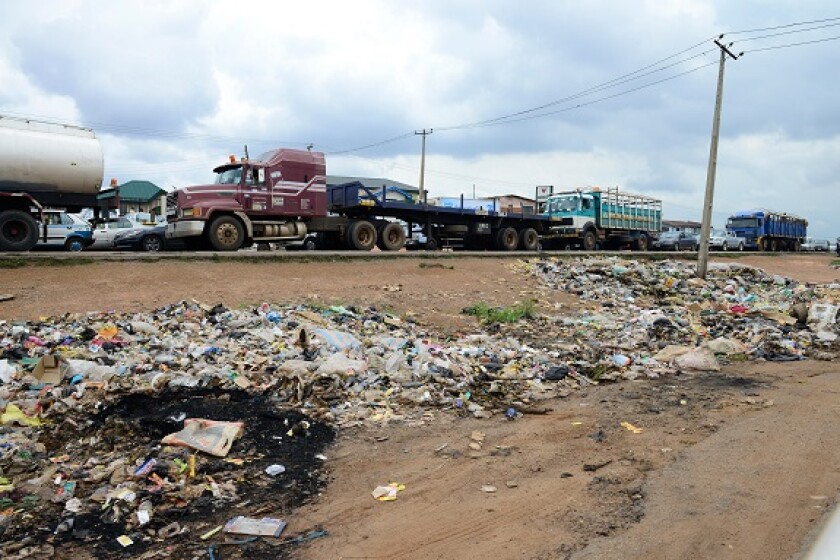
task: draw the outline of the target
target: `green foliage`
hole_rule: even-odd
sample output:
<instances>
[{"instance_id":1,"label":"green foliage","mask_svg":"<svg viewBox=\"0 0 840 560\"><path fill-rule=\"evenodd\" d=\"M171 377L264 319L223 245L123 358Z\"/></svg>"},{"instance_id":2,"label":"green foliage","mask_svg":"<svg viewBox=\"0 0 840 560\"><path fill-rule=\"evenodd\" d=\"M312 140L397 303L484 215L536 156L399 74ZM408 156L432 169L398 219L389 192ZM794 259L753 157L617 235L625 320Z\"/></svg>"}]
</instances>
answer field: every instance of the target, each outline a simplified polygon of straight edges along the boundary
<instances>
[{"instance_id":1,"label":"green foliage","mask_svg":"<svg viewBox=\"0 0 840 560\"><path fill-rule=\"evenodd\" d=\"M492 307L483 302L478 303L464 309L463 313L474 316L482 323L514 323L524 318L532 319L535 315L536 300L527 300L529 301L515 304L509 307Z\"/></svg>"}]
</instances>

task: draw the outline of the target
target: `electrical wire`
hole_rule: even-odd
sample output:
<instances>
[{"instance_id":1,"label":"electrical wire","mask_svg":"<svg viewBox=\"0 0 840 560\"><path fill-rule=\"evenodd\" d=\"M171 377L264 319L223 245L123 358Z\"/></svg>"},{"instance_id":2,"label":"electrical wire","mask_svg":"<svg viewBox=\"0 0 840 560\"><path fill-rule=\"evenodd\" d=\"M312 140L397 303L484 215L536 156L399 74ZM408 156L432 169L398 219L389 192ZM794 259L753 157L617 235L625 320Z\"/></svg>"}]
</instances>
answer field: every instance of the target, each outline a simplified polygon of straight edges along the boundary
<instances>
[{"instance_id":1,"label":"electrical wire","mask_svg":"<svg viewBox=\"0 0 840 560\"><path fill-rule=\"evenodd\" d=\"M805 29L793 30L754 37L750 37L738 40L741 43L775 37L818 30L833 27L840 26L840 21L835 23L828 24Z\"/></svg>"},{"instance_id":2,"label":"electrical wire","mask_svg":"<svg viewBox=\"0 0 840 560\"><path fill-rule=\"evenodd\" d=\"M808 41L778 45L759 48L751 49L744 51L744 54L772 50L794 47L812 44L825 42L832 41L840 39L840 35L831 37Z\"/></svg>"},{"instance_id":3,"label":"electrical wire","mask_svg":"<svg viewBox=\"0 0 840 560\"><path fill-rule=\"evenodd\" d=\"M731 31L725 32L724 35L748 34L749 33L761 32L787 28L805 25L809 25L819 23L823 23L831 21L836 21L840 20L840 17L829 18L800 22L796 22L777 26L747 30Z\"/></svg>"}]
</instances>

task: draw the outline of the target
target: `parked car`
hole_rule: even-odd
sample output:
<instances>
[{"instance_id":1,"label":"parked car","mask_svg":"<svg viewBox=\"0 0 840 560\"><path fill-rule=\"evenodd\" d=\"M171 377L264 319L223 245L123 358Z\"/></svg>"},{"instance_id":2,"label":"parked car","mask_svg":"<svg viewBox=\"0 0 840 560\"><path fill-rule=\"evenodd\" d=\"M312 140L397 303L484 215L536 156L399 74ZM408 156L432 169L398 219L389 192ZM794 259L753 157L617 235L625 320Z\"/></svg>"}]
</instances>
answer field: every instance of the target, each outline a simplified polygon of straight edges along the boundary
<instances>
[{"instance_id":1,"label":"parked car","mask_svg":"<svg viewBox=\"0 0 840 560\"><path fill-rule=\"evenodd\" d=\"M170 244L172 240L167 240L165 235L166 229L166 223L151 227L137 227L121 231L114 236L113 243L113 248L118 249L140 250L148 252L158 252L175 246Z\"/></svg>"},{"instance_id":2,"label":"parked car","mask_svg":"<svg viewBox=\"0 0 840 560\"><path fill-rule=\"evenodd\" d=\"M801 251L823 251L827 252L831 250L831 244L828 240L811 238L809 236L801 246Z\"/></svg>"},{"instance_id":3,"label":"parked car","mask_svg":"<svg viewBox=\"0 0 840 560\"><path fill-rule=\"evenodd\" d=\"M282 246L287 250L291 250L312 251L318 249L317 240L317 234L312 233L305 236L302 240L298 240L286 243Z\"/></svg>"},{"instance_id":4,"label":"parked car","mask_svg":"<svg viewBox=\"0 0 840 560\"><path fill-rule=\"evenodd\" d=\"M658 238L652 243L652 248L662 250L686 250L697 251L699 243L697 235L680 231L667 231L660 234Z\"/></svg>"},{"instance_id":5,"label":"parked car","mask_svg":"<svg viewBox=\"0 0 840 560\"><path fill-rule=\"evenodd\" d=\"M91 247L95 249L113 249L115 237L120 233L137 228L151 228L153 223L147 223L135 221L131 216L123 216L117 220L97 224L93 232L93 243Z\"/></svg>"},{"instance_id":6,"label":"parked car","mask_svg":"<svg viewBox=\"0 0 840 560\"><path fill-rule=\"evenodd\" d=\"M710 233L709 242L709 249L719 249L725 251L732 249L736 249L740 251L744 250L746 244L746 240L744 237L740 237L727 230L714 230Z\"/></svg>"},{"instance_id":7,"label":"parked car","mask_svg":"<svg viewBox=\"0 0 840 560\"><path fill-rule=\"evenodd\" d=\"M43 224L39 224L39 239L35 247L58 249L62 248L69 251L81 251L92 244L92 229L89 222L76 215L57 210L45 210L44 214L47 230L46 240L43 234Z\"/></svg>"}]
</instances>

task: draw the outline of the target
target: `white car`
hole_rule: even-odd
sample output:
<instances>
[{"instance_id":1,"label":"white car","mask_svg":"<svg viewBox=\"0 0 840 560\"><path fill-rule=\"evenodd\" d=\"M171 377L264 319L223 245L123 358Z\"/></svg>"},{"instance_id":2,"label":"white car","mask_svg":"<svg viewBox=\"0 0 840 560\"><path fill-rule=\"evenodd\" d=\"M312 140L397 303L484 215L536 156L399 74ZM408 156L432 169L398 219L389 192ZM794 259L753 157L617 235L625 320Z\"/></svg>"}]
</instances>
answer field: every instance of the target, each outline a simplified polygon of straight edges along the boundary
<instances>
[{"instance_id":1,"label":"white car","mask_svg":"<svg viewBox=\"0 0 840 560\"><path fill-rule=\"evenodd\" d=\"M114 239L117 234L133 229L147 227L153 227L154 223L149 224L144 222L138 222L131 219L127 216L123 216L116 221L101 223L97 224L93 232L93 243L90 248L97 249L112 249L114 244Z\"/></svg>"},{"instance_id":2,"label":"white car","mask_svg":"<svg viewBox=\"0 0 840 560\"><path fill-rule=\"evenodd\" d=\"M92 243L91 225L81 217L58 210L49 210L44 210L47 234L44 239L43 224L39 224L39 239L35 247L50 249L62 248L71 251L81 251Z\"/></svg>"},{"instance_id":3,"label":"white car","mask_svg":"<svg viewBox=\"0 0 840 560\"><path fill-rule=\"evenodd\" d=\"M801 246L801 251L823 251L827 252L831 250L831 244L828 240L811 238L806 238L805 242Z\"/></svg>"},{"instance_id":4,"label":"white car","mask_svg":"<svg viewBox=\"0 0 840 560\"><path fill-rule=\"evenodd\" d=\"M709 242L709 249L719 249L725 251L732 249L742 251L744 250L746 243L746 239L738 236L726 230L714 230L710 233Z\"/></svg>"}]
</instances>

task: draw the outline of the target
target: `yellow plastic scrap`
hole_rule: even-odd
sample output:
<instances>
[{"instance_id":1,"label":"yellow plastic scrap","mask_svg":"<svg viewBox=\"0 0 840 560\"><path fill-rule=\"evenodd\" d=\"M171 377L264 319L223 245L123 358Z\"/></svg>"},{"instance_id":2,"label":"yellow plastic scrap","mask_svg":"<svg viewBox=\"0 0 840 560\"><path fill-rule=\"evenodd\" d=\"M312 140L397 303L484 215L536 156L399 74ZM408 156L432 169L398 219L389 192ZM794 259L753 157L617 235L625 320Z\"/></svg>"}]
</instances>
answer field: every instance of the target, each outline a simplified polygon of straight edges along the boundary
<instances>
[{"instance_id":1,"label":"yellow plastic scrap","mask_svg":"<svg viewBox=\"0 0 840 560\"><path fill-rule=\"evenodd\" d=\"M639 434L643 432L642 428L637 427L630 423L625 421L626 422L621 422L621 426L635 434Z\"/></svg>"},{"instance_id":2,"label":"yellow plastic scrap","mask_svg":"<svg viewBox=\"0 0 840 560\"><path fill-rule=\"evenodd\" d=\"M27 416L19 407L12 403L8 403L2 415L0 415L0 423L7 424L16 422L20 425L34 427L40 426L44 423L39 418Z\"/></svg>"},{"instance_id":3,"label":"yellow plastic scrap","mask_svg":"<svg viewBox=\"0 0 840 560\"><path fill-rule=\"evenodd\" d=\"M207 540L212 537L223 529L223 525L220 525L201 535L200 538L202 540Z\"/></svg>"},{"instance_id":4,"label":"yellow plastic scrap","mask_svg":"<svg viewBox=\"0 0 840 560\"><path fill-rule=\"evenodd\" d=\"M396 501L398 492L405 490L405 485L397 482L393 482L385 486L378 486L372 491L372 495L376 500L384 502L387 501Z\"/></svg>"},{"instance_id":5,"label":"yellow plastic scrap","mask_svg":"<svg viewBox=\"0 0 840 560\"><path fill-rule=\"evenodd\" d=\"M99 336L106 340L113 339L117 335L119 331L117 327L113 324L109 324L102 328L99 332Z\"/></svg>"}]
</instances>

